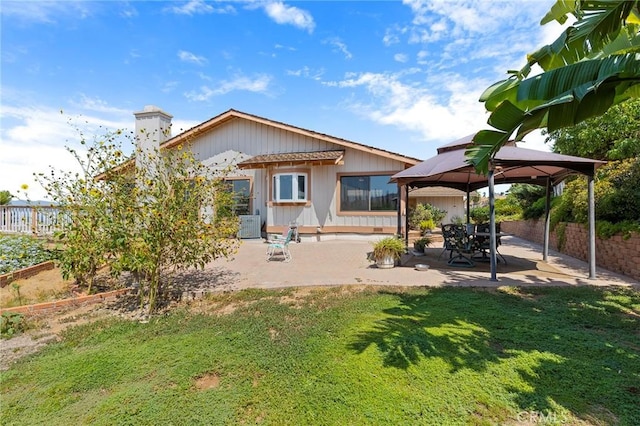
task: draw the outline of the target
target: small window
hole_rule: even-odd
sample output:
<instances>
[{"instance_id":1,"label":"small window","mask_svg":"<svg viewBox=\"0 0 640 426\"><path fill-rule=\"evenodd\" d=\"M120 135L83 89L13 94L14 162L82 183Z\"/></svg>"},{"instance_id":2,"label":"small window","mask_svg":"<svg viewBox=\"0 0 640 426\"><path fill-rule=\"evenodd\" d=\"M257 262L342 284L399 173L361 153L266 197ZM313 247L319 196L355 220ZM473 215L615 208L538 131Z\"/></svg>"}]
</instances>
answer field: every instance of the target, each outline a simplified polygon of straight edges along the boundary
<instances>
[{"instance_id":1,"label":"small window","mask_svg":"<svg viewBox=\"0 0 640 426\"><path fill-rule=\"evenodd\" d=\"M389 183L391 175L373 175L369 176L342 176L340 179L340 211L363 211L367 212L382 211L397 211L398 193L397 185Z\"/></svg>"},{"instance_id":2,"label":"small window","mask_svg":"<svg viewBox=\"0 0 640 426\"><path fill-rule=\"evenodd\" d=\"M276 202L307 202L307 175L303 173L281 173L273 175L273 200Z\"/></svg>"}]
</instances>

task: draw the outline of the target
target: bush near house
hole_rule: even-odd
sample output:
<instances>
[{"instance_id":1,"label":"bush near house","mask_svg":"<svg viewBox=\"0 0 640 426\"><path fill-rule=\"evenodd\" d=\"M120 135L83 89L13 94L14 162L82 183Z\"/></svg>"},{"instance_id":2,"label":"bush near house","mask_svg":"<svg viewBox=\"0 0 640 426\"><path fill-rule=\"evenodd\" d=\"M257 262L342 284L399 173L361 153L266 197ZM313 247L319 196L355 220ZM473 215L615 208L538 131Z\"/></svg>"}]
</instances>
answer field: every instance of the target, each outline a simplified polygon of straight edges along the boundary
<instances>
[{"instance_id":1,"label":"bush near house","mask_svg":"<svg viewBox=\"0 0 640 426\"><path fill-rule=\"evenodd\" d=\"M418 203L409 213L409 228L415 230L421 230L422 228L421 223L430 221L435 224L439 224L446 216L447 212L428 203Z\"/></svg>"},{"instance_id":2,"label":"bush near house","mask_svg":"<svg viewBox=\"0 0 640 426\"><path fill-rule=\"evenodd\" d=\"M174 271L189 268L201 268L214 259L230 255L238 247L237 235L239 224L237 217L218 213L230 210L224 206L233 201L226 190L224 179L226 171L211 171L195 159L188 146L179 146L172 150L151 152L136 150L136 166L124 159L122 143L130 137L119 130L95 138L91 144L81 135L80 143L87 147L86 154L67 148L84 174L53 170L49 173L38 175L40 181L65 218L55 236L65 249L60 254L61 270L65 279L72 277L90 293L98 269L107 266L112 275L117 276L126 271L131 271L138 277L140 286L140 304L153 314L163 295L163 284Z\"/></svg>"},{"instance_id":3,"label":"bush near house","mask_svg":"<svg viewBox=\"0 0 640 426\"><path fill-rule=\"evenodd\" d=\"M496 222L501 222L509 220L519 219L522 214L522 210L518 204L514 200L508 196L505 198L500 198L495 200L495 210ZM470 211L470 218L472 223L488 223L490 219L489 214L490 214L489 207L490 206L474 207Z\"/></svg>"}]
</instances>

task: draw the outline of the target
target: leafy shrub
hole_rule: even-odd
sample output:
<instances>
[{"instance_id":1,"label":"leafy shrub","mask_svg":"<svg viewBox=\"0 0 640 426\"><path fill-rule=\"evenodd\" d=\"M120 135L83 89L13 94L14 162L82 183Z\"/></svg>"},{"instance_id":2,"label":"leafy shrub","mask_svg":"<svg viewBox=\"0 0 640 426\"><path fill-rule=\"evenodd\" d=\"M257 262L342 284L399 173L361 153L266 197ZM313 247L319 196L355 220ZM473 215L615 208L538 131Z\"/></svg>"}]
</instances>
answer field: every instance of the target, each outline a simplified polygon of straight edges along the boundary
<instances>
[{"instance_id":1,"label":"leafy shrub","mask_svg":"<svg viewBox=\"0 0 640 426\"><path fill-rule=\"evenodd\" d=\"M542 198L544 200L546 188L538 185L524 184L513 184L509 190L507 198L512 199L524 210L536 203Z\"/></svg>"},{"instance_id":2,"label":"leafy shrub","mask_svg":"<svg viewBox=\"0 0 640 426\"><path fill-rule=\"evenodd\" d=\"M596 234L601 238L610 238L611 236L621 234L624 240L630 238L632 233L636 233L640 234L640 223L632 221L625 221L616 223L612 223L607 221L596 221Z\"/></svg>"},{"instance_id":3,"label":"leafy shrub","mask_svg":"<svg viewBox=\"0 0 640 426\"><path fill-rule=\"evenodd\" d=\"M409 218L409 227L416 230L421 228L421 223L424 221L433 221L434 225L441 222L447 214L447 211L438 208L430 204L426 203L418 203L415 208L410 211Z\"/></svg>"},{"instance_id":4,"label":"leafy shrub","mask_svg":"<svg viewBox=\"0 0 640 426\"><path fill-rule=\"evenodd\" d=\"M25 330L25 323L23 314L12 312L3 312L0 318L0 336L5 337L10 337L21 332Z\"/></svg>"},{"instance_id":5,"label":"leafy shrub","mask_svg":"<svg viewBox=\"0 0 640 426\"><path fill-rule=\"evenodd\" d=\"M461 224L465 223L465 220L459 216L457 215L453 215L451 219L451 223L456 224Z\"/></svg>"},{"instance_id":6,"label":"leafy shrub","mask_svg":"<svg viewBox=\"0 0 640 426\"><path fill-rule=\"evenodd\" d=\"M527 220L532 219L538 219L542 217L545 213L545 208L546 202L545 198L541 198L536 201L527 207L523 209L522 215L523 219Z\"/></svg>"},{"instance_id":7,"label":"leafy shrub","mask_svg":"<svg viewBox=\"0 0 640 426\"><path fill-rule=\"evenodd\" d=\"M475 207L470 210L470 220L474 223L488 223L489 221L490 211L489 206L484 206L482 207Z\"/></svg>"},{"instance_id":8,"label":"leafy shrub","mask_svg":"<svg viewBox=\"0 0 640 426\"><path fill-rule=\"evenodd\" d=\"M432 230L436 227L434 220L430 219L432 220L425 220L420 222L420 230L422 234Z\"/></svg>"},{"instance_id":9,"label":"leafy shrub","mask_svg":"<svg viewBox=\"0 0 640 426\"><path fill-rule=\"evenodd\" d=\"M518 220L522 215L522 208L513 200L505 198L495 199L495 211L496 221L500 222L508 220ZM471 208L470 213L470 219L472 223L488 223L490 219L490 211L489 206Z\"/></svg>"},{"instance_id":10,"label":"leafy shrub","mask_svg":"<svg viewBox=\"0 0 640 426\"><path fill-rule=\"evenodd\" d=\"M0 275L11 272L44 262L53 258L52 254L46 250L42 242L36 238L28 236L0 236Z\"/></svg>"},{"instance_id":11,"label":"leafy shrub","mask_svg":"<svg viewBox=\"0 0 640 426\"><path fill-rule=\"evenodd\" d=\"M596 218L613 222L628 221L636 221L640 219L640 157L621 161L612 162L601 168L598 173L598 179L600 190L596 202ZM605 186L605 182L609 184Z\"/></svg>"},{"instance_id":12,"label":"leafy shrub","mask_svg":"<svg viewBox=\"0 0 640 426\"><path fill-rule=\"evenodd\" d=\"M508 198L495 199L495 207L496 221L500 222L508 220L512 220L519 219L522 214L522 209L520 205Z\"/></svg>"}]
</instances>

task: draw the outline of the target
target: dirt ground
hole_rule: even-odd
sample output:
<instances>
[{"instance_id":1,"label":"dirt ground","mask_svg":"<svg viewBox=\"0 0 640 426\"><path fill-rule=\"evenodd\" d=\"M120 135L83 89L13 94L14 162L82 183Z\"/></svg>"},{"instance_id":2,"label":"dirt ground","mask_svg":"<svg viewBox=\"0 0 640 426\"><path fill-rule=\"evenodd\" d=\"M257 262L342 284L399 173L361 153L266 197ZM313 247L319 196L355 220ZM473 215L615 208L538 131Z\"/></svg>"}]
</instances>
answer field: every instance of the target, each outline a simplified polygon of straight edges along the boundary
<instances>
[{"instance_id":1,"label":"dirt ground","mask_svg":"<svg viewBox=\"0 0 640 426\"><path fill-rule=\"evenodd\" d=\"M61 299L67 297L72 297L73 285L73 280L64 280L59 269L55 268L51 270L41 272L36 275L26 279L15 280L3 288L0 288L0 307L6 307L39 303L51 300ZM18 296L19 295L22 303L18 303Z\"/></svg>"},{"instance_id":2,"label":"dirt ground","mask_svg":"<svg viewBox=\"0 0 640 426\"><path fill-rule=\"evenodd\" d=\"M83 324L110 315L118 314L118 310L110 309L104 304L100 304L72 308L62 311L40 315L27 317L28 330L20 335L7 339L0 339L0 371L8 369L10 365L18 359L26 355L37 351L49 342L58 340L60 333L70 326ZM41 272L29 278L17 280L0 289L0 307L6 307L33 304L47 301L64 299L84 294L74 285L73 280L64 280L59 269L55 269ZM19 301L16 286L19 290Z\"/></svg>"},{"instance_id":3,"label":"dirt ground","mask_svg":"<svg viewBox=\"0 0 640 426\"><path fill-rule=\"evenodd\" d=\"M114 316L137 321L147 321L148 317L145 310L140 307L136 294L130 293L110 302L106 302L38 315L30 315L26 317L28 330L19 335L9 339L0 339L0 371L8 369L13 362L26 355L37 351L50 342L58 340L61 333L69 327L92 322L105 317ZM64 280L58 268L42 272L32 277L15 281L0 290L0 307L7 307L31 304L83 295L71 280ZM162 306L159 310L170 309L183 300L195 299L215 289L207 275L200 272L177 275L173 279L179 288L187 292L166 301L166 306ZM96 277L96 289L106 291L118 287L131 287L131 275L124 276L115 283L104 270ZM19 290L21 303L18 303L17 286Z\"/></svg>"}]
</instances>

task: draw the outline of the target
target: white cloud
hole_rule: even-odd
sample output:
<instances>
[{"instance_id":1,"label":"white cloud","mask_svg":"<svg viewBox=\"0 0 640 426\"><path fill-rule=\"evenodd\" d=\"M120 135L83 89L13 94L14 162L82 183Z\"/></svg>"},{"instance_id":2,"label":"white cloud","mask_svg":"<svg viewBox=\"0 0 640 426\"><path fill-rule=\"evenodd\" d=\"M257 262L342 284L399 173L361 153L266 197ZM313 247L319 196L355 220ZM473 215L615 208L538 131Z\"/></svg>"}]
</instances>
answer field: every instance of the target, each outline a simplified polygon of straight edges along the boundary
<instances>
[{"instance_id":1,"label":"white cloud","mask_svg":"<svg viewBox=\"0 0 640 426\"><path fill-rule=\"evenodd\" d=\"M307 30L311 34L316 26L313 18L309 12L292 6L288 6L281 2L272 2L264 4L264 9L269 17L279 24L289 24L301 29Z\"/></svg>"},{"instance_id":2,"label":"white cloud","mask_svg":"<svg viewBox=\"0 0 640 426\"><path fill-rule=\"evenodd\" d=\"M187 51L181 50L179 51L178 51L177 55L180 60L184 62L193 63L199 65L203 65L207 63L207 59L205 57L196 55L193 53Z\"/></svg>"},{"instance_id":3,"label":"white cloud","mask_svg":"<svg viewBox=\"0 0 640 426\"><path fill-rule=\"evenodd\" d=\"M483 105L477 101L481 92L487 85L487 81L471 80L467 76L449 75L437 80L433 79L425 84L414 84L404 81L407 76L419 73L416 68L399 73L364 73L348 75L343 81L324 83L329 86L354 89L362 88L368 93L371 99L368 103L360 102L351 102L349 106L353 112L380 124L395 126L401 129L417 132L421 135L423 141L445 143L474 132L486 126L486 116ZM434 91L436 86L442 93Z\"/></svg>"},{"instance_id":4,"label":"white cloud","mask_svg":"<svg viewBox=\"0 0 640 426\"><path fill-rule=\"evenodd\" d=\"M65 147L73 148L82 156L85 152L79 140L86 138L88 144L108 133L119 129L123 130L123 148L126 155L132 154L133 146L129 135L135 124L134 111L109 105L103 101L82 96L80 100L72 102L72 109L65 111L45 106L32 106L28 107L3 104L0 117L3 124L0 135L0 190L8 190L14 194L18 194L21 185L27 184L29 188L27 192L31 200L47 200L45 189L34 179L33 173L49 173L52 166L55 171L81 172L78 163ZM173 119L172 124L172 135L176 135L199 124L195 120ZM19 197L24 199L23 193Z\"/></svg>"},{"instance_id":5,"label":"white cloud","mask_svg":"<svg viewBox=\"0 0 640 426\"><path fill-rule=\"evenodd\" d=\"M401 63L405 63L407 62L409 58L407 54L401 53L399 53L394 55L394 60Z\"/></svg>"},{"instance_id":6,"label":"white cloud","mask_svg":"<svg viewBox=\"0 0 640 426\"><path fill-rule=\"evenodd\" d=\"M409 7L413 14L412 23L404 28L404 32L399 32L397 26L387 31L400 37L406 34L406 41L412 44L433 45L439 43L433 51L442 53L441 58L431 58L431 65L447 68L468 64L475 60L491 58L495 63L495 71L503 74L504 70L516 68L524 64L526 54L536 49L541 45L540 40L548 38L547 33L552 31L537 25L540 20L553 4L554 0L495 1L491 0L405 0L402 2Z\"/></svg>"},{"instance_id":7,"label":"white cloud","mask_svg":"<svg viewBox=\"0 0 640 426\"><path fill-rule=\"evenodd\" d=\"M425 50L422 50L417 53L417 63L421 65L425 65L428 63L426 59L429 55L429 52Z\"/></svg>"},{"instance_id":8,"label":"white cloud","mask_svg":"<svg viewBox=\"0 0 640 426\"><path fill-rule=\"evenodd\" d=\"M326 71L323 69L314 70L307 66L304 66L303 68L296 70L286 70L286 74L290 76L303 77L318 81L319 81Z\"/></svg>"},{"instance_id":9,"label":"white cloud","mask_svg":"<svg viewBox=\"0 0 640 426\"><path fill-rule=\"evenodd\" d=\"M330 38L323 41L324 44L328 44L335 47L334 51L336 51L340 52L344 55L346 60L352 59L352 55L349 51L347 46L341 39L337 37L332 37L334 38Z\"/></svg>"},{"instance_id":10,"label":"white cloud","mask_svg":"<svg viewBox=\"0 0 640 426\"><path fill-rule=\"evenodd\" d=\"M542 151L550 152L552 149L552 144L545 143L546 137L542 135L542 130L535 130L530 133L526 135L523 141L517 143L517 146L524 148L532 149Z\"/></svg>"},{"instance_id":11,"label":"white cloud","mask_svg":"<svg viewBox=\"0 0 640 426\"><path fill-rule=\"evenodd\" d=\"M0 186L15 194L22 184L27 184L29 197L34 200L45 199L45 190L34 180L33 173L48 173L51 165L57 170L78 171L78 165L72 156L66 151L65 145L81 151L80 141L82 137L90 138L103 135L111 130L133 128L134 120L129 110L126 116L122 113L123 109L111 107L98 100L90 100L86 97L74 104L87 106L82 115L77 113L79 107L74 107L74 112L70 113L44 106L35 106L27 107L3 104L1 112L3 126L1 131L0 148ZM101 117L84 112L100 112ZM111 119L102 117L112 115Z\"/></svg>"},{"instance_id":12,"label":"white cloud","mask_svg":"<svg viewBox=\"0 0 640 426\"><path fill-rule=\"evenodd\" d=\"M0 10L0 15L7 16L26 22L55 24L59 18L78 18L83 19L92 15L91 7L95 6L94 2L74 1L3 1Z\"/></svg>"},{"instance_id":13,"label":"white cloud","mask_svg":"<svg viewBox=\"0 0 640 426\"><path fill-rule=\"evenodd\" d=\"M236 9L230 4L221 5L221 7L216 7L212 6L212 3L205 2L204 0L191 0L179 6L173 6L163 9L166 11L172 13L191 16L201 14L209 14L213 13L222 14L231 14L236 13Z\"/></svg>"},{"instance_id":14,"label":"white cloud","mask_svg":"<svg viewBox=\"0 0 640 426\"><path fill-rule=\"evenodd\" d=\"M132 6L127 2L123 5L123 8L120 13L121 16L125 18L133 18L138 16L138 11Z\"/></svg>"},{"instance_id":15,"label":"white cloud","mask_svg":"<svg viewBox=\"0 0 640 426\"><path fill-rule=\"evenodd\" d=\"M173 80L175 81L169 81L165 82L161 90L164 93L169 93L173 91L180 83L181 82L177 81Z\"/></svg>"},{"instance_id":16,"label":"white cloud","mask_svg":"<svg viewBox=\"0 0 640 426\"><path fill-rule=\"evenodd\" d=\"M386 30L382 40L384 45L386 46L390 46L394 44L398 44L400 42L399 31L395 28L388 28Z\"/></svg>"},{"instance_id":17,"label":"white cloud","mask_svg":"<svg viewBox=\"0 0 640 426\"><path fill-rule=\"evenodd\" d=\"M246 91L258 93L267 93L272 77L267 75L259 75L253 78L251 78L244 76L238 76L231 80L222 80L216 84L215 89L208 86L201 86L199 91L192 91L184 94L186 98L193 101L206 101L215 96L223 95L233 91Z\"/></svg>"},{"instance_id":18,"label":"white cloud","mask_svg":"<svg viewBox=\"0 0 640 426\"><path fill-rule=\"evenodd\" d=\"M172 119L171 134L173 137L184 132L202 123L199 121L192 120L174 119L173 121Z\"/></svg>"},{"instance_id":19,"label":"white cloud","mask_svg":"<svg viewBox=\"0 0 640 426\"><path fill-rule=\"evenodd\" d=\"M276 44L274 47L277 49L281 49L291 51L296 51L298 50L294 47L281 45L282 44Z\"/></svg>"},{"instance_id":20,"label":"white cloud","mask_svg":"<svg viewBox=\"0 0 640 426\"><path fill-rule=\"evenodd\" d=\"M131 110L111 106L106 102L98 98L91 98L84 94L81 94L79 100L70 100L71 105L82 111L90 111L110 114L113 115L118 115L123 117L131 114Z\"/></svg>"}]
</instances>

